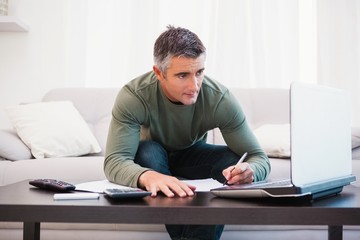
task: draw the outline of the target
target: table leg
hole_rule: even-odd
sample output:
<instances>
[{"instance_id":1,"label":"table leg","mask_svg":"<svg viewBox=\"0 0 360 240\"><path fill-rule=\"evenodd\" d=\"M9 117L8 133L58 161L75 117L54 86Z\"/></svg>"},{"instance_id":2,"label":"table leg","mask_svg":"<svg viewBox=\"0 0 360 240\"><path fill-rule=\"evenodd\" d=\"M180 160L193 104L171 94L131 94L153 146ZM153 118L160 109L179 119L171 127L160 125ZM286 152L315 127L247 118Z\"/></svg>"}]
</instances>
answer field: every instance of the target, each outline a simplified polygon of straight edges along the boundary
<instances>
[{"instance_id":1,"label":"table leg","mask_svg":"<svg viewBox=\"0 0 360 240\"><path fill-rule=\"evenodd\" d=\"M40 240L40 223L38 222L24 222L23 229L23 240Z\"/></svg>"},{"instance_id":2,"label":"table leg","mask_svg":"<svg viewBox=\"0 0 360 240\"><path fill-rule=\"evenodd\" d=\"M342 240L343 238L343 226L328 226L328 240Z\"/></svg>"}]
</instances>

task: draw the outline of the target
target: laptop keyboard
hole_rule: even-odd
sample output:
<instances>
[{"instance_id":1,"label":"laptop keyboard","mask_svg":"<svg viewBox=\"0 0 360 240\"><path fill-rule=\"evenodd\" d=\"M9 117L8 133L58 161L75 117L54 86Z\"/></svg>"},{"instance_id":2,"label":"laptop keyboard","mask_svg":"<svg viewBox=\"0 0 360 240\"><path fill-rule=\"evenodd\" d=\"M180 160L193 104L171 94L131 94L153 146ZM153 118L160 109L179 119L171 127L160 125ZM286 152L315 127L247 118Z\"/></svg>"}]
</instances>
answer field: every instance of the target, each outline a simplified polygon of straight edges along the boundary
<instances>
[{"instance_id":1,"label":"laptop keyboard","mask_svg":"<svg viewBox=\"0 0 360 240\"><path fill-rule=\"evenodd\" d=\"M289 187L293 186L290 179L286 179L282 180L279 180L263 182L256 182L252 184L248 187L255 188L267 188L284 187Z\"/></svg>"}]
</instances>

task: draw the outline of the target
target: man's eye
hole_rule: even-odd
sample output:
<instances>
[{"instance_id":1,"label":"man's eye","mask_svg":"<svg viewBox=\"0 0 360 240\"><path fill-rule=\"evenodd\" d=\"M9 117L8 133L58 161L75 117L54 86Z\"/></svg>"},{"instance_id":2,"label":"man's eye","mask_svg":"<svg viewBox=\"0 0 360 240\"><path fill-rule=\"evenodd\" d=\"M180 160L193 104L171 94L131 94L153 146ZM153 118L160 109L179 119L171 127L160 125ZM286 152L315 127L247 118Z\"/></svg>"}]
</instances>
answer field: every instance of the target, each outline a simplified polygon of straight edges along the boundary
<instances>
[{"instance_id":1,"label":"man's eye","mask_svg":"<svg viewBox=\"0 0 360 240\"><path fill-rule=\"evenodd\" d=\"M177 76L181 79L185 78L186 76L186 74L180 74Z\"/></svg>"},{"instance_id":2,"label":"man's eye","mask_svg":"<svg viewBox=\"0 0 360 240\"><path fill-rule=\"evenodd\" d=\"M204 69L200 70L196 73L198 75L196 76L201 76L203 74L204 70L202 70Z\"/></svg>"}]
</instances>

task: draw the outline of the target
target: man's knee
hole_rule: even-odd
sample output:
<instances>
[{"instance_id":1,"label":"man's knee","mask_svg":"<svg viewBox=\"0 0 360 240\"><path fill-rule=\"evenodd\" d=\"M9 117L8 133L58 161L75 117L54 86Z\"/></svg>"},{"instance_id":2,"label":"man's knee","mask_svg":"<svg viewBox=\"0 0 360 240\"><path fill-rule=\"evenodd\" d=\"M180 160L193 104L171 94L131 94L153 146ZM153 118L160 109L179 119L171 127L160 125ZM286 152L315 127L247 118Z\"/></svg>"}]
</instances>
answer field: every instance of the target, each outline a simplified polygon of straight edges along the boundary
<instances>
[{"instance_id":1,"label":"man's knee","mask_svg":"<svg viewBox=\"0 0 360 240\"><path fill-rule=\"evenodd\" d=\"M158 143L154 141L140 141L138 149L134 161L141 166L145 167L150 168L158 172L170 175L168 164L168 162L167 151Z\"/></svg>"}]
</instances>

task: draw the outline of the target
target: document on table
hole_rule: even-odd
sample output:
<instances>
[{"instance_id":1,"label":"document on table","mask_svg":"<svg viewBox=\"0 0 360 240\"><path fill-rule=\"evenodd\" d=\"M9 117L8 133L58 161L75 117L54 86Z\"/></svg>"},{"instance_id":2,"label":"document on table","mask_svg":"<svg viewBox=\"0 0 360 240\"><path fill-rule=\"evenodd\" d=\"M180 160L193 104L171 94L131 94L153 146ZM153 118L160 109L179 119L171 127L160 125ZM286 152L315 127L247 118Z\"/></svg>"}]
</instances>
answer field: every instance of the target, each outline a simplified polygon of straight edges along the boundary
<instances>
[{"instance_id":1,"label":"document on table","mask_svg":"<svg viewBox=\"0 0 360 240\"><path fill-rule=\"evenodd\" d=\"M125 186L113 183L107 180L101 180L99 181L94 181L77 184L75 190L81 191L85 191L99 193L104 193L104 190L107 189L129 189L130 187Z\"/></svg>"},{"instance_id":2,"label":"document on table","mask_svg":"<svg viewBox=\"0 0 360 240\"><path fill-rule=\"evenodd\" d=\"M216 188L223 187L223 184L214 179L208 178L208 179L190 180L183 180L181 181L187 183L190 185L196 186L196 192L209 192L210 190L211 189Z\"/></svg>"},{"instance_id":3,"label":"document on table","mask_svg":"<svg viewBox=\"0 0 360 240\"><path fill-rule=\"evenodd\" d=\"M81 183L76 185L76 190L81 191L86 191L90 192L103 193L105 189L132 189L129 187L113 183L107 180L99 180L101 181L96 181ZM220 183L217 181L213 179L201 179L199 180L181 180L181 181L194 186L196 187L196 192L207 192L211 190L209 189L220 187L222 187L222 183Z\"/></svg>"}]
</instances>

